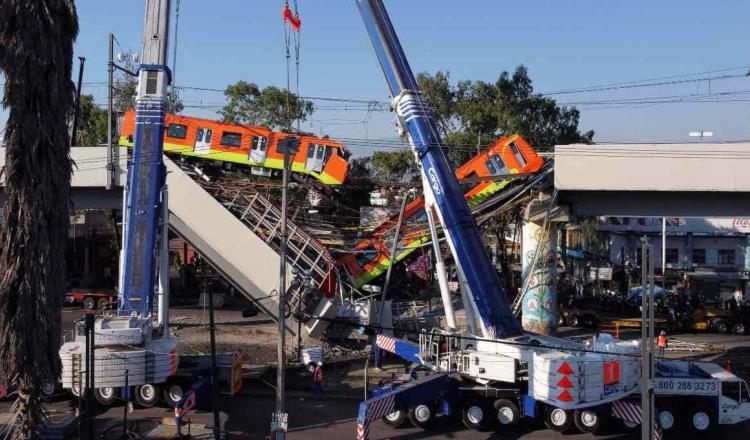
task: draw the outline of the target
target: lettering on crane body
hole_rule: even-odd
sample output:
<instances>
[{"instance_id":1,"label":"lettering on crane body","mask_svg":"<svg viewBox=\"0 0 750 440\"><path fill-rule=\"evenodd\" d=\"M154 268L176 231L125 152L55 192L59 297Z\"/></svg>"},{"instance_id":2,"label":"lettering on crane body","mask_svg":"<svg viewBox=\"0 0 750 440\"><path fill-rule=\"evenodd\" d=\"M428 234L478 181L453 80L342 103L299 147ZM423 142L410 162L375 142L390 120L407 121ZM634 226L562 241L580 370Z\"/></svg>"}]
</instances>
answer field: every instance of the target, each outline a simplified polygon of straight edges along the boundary
<instances>
[{"instance_id":1,"label":"lettering on crane body","mask_svg":"<svg viewBox=\"0 0 750 440\"><path fill-rule=\"evenodd\" d=\"M437 174L434 168L429 168L428 170L428 174L431 184L431 186L434 192L435 196L443 195L442 194L442 190L439 183L438 179Z\"/></svg>"}]
</instances>

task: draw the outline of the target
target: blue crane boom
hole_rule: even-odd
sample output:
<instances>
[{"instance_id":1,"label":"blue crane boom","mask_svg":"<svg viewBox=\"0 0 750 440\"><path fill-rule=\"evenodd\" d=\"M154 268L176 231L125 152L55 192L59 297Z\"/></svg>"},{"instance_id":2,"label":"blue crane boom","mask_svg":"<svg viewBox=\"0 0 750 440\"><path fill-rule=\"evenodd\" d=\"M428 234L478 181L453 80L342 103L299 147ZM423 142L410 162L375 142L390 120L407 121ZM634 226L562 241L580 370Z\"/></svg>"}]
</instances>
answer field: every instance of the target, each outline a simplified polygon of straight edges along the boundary
<instances>
[{"instance_id":1,"label":"blue crane boom","mask_svg":"<svg viewBox=\"0 0 750 440\"><path fill-rule=\"evenodd\" d=\"M467 310L467 316L473 316L475 322L470 322L474 329L485 337L496 338L520 335L523 331L520 324L511 311L508 299L486 251L480 232L470 211L450 165L441 146L441 140L428 107L420 94L418 84L412 72L386 10L382 0L355 0L389 87L402 129L408 133L411 144L421 168L426 199L431 201L436 210L459 270Z\"/></svg>"},{"instance_id":2,"label":"blue crane boom","mask_svg":"<svg viewBox=\"0 0 750 440\"><path fill-rule=\"evenodd\" d=\"M170 73L165 64L166 59L169 6L169 0L147 0L142 60L138 73L139 78L136 102L136 126L133 151L128 171L126 210L124 214L126 229L123 235L123 255L118 315L128 316L134 313L145 318L152 314L158 255L157 247L159 238L166 241L167 237L161 237L159 224L163 211L162 200L166 174L162 157L164 116L166 109L166 89L170 80Z\"/></svg>"}]
</instances>

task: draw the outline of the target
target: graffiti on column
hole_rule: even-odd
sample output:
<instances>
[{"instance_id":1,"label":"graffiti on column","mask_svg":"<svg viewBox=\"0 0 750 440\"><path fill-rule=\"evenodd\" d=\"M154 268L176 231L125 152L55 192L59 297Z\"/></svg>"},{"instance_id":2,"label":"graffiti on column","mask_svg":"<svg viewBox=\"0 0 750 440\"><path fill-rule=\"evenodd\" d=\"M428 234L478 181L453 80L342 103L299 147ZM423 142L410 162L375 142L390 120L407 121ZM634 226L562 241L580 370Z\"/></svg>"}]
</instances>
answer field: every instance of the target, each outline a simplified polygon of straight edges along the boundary
<instances>
[{"instance_id":1,"label":"graffiti on column","mask_svg":"<svg viewBox=\"0 0 750 440\"><path fill-rule=\"evenodd\" d=\"M525 330L543 334L554 334L556 330L557 316L556 291L556 256L553 250L556 246L551 247L549 229L545 230L541 226L527 221L523 227L523 273L525 292L522 302L522 325Z\"/></svg>"}]
</instances>

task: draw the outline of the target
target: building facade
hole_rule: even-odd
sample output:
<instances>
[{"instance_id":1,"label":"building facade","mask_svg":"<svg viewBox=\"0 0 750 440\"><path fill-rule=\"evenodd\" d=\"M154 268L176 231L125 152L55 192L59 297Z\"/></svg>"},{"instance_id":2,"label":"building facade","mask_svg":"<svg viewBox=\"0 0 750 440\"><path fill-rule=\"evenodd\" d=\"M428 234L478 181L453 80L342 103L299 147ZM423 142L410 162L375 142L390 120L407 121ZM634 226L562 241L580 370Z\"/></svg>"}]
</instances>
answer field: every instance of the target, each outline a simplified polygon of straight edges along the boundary
<instances>
[{"instance_id":1,"label":"building facade","mask_svg":"<svg viewBox=\"0 0 750 440\"><path fill-rule=\"evenodd\" d=\"M600 220L599 230L609 233L610 262L615 270L634 271L638 274L641 263L641 240L645 236L653 246L656 273L668 288L686 289L690 293L723 304L732 298L741 301L750 300L750 285L747 281L750 267L750 219L668 218L666 228L666 252L662 252L662 218L605 217ZM666 267L662 275L662 263Z\"/></svg>"}]
</instances>

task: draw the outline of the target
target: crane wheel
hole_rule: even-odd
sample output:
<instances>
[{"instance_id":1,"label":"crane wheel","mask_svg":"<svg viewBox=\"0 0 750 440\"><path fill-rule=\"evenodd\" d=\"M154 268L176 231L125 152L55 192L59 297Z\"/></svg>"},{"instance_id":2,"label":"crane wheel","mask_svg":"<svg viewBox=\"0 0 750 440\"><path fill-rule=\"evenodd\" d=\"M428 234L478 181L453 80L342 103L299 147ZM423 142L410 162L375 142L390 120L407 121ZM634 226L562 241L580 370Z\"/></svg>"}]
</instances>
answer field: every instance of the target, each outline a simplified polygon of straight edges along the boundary
<instances>
[{"instance_id":1,"label":"crane wheel","mask_svg":"<svg viewBox=\"0 0 750 440\"><path fill-rule=\"evenodd\" d=\"M714 422L711 410L708 406L698 404L690 409L689 416L690 426L694 432L701 433L706 433L714 426Z\"/></svg>"},{"instance_id":2,"label":"crane wheel","mask_svg":"<svg viewBox=\"0 0 750 440\"><path fill-rule=\"evenodd\" d=\"M515 425L519 422L520 416L520 412L518 406L510 400L506 399L498 399L494 402L493 406L495 410L496 417L496 421L499 426L504 427Z\"/></svg>"},{"instance_id":3,"label":"crane wheel","mask_svg":"<svg viewBox=\"0 0 750 440\"><path fill-rule=\"evenodd\" d=\"M580 431L595 434L602 428L602 417L595 411L588 409L574 410L574 424Z\"/></svg>"},{"instance_id":4,"label":"crane wheel","mask_svg":"<svg viewBox=\"0 0 750 440\"><path fill-rule=\"evenodd\" d=\"M94 398L100 405L104 406L108 406L112 405L115 401L117 397L116 389L113 387L103 387L94 389Z\"/></svg>"},{"instance_id":5,"label":"crane wheel","mask_svg":"<svg viewBox=\"0 0 750 440\"><path fill-rule=\"evenodd\" d=\"M407 414L405 410L398 410L384 416L382 420L387 425L395 428L399 428L403 426L407 418Z\"/></svg>"},{"instance_id":6,"label":"crane wheel","mask_svg":"<svg viewBox=\"0 0 750 440\"><path fill-rule=\"evenodd\" d=\"M427 404L419 404L409 409L408 414L408 418L413 425L421 429L429 429L435 420L435 408Z\"/></svg>"},{"instance_id":7,"label":"crane wheel","mask_svg":"<svg viewBox=\"0 0 750 440\"><path fill-rule=\"evenodd\" d=\"M153 407L157 402L159 398L159 394L157 386L152 384L145 384L136 387L135 392L135 399L137 403L141 406L146 408Z\"/></svg>"},{"instance_id":8,"label":"crane wheel","mask_svg":"<svg viewBox=\"0 0 750 440\"><path fill-rule=\"evenodd\" d=\"M462 408L462 423L469 429L476 430L480 430L486 427L489 412L486 406L480 400L470 399L465 401Z\"/></svg>"},{"instance_id":9,"label":"crane wheel","mask_svg":"<svg viewBox=\"0 0 750 440\"><path fill-rule=\"evenodd\" d=\"M548 429L557 432L564 433L570 431L574 423L574 419L572 411L562 409L553 407L549 407L546 412L544 422Z\"/></svg>"},{"instance_id":10,"label":"crane wheel","mask_svg":"<svg viewBox=\"0 0 750 440\"><path fill-rule=\"evenodd\" d=\"M659 425L662 430L666 431L670 430L674 430L674 428L677 424L677 415L674 409L670 407L665 407L660 410L658 414L658 419Z\"/></svg>"},{"instance_id":11,"label":"crane wheel","mask_svg":"<svg viewBox=\"0 0 750 440\"><path fill-rule=\"evenodd\" d=\"M182 399L184 394L184 390L180 385L176 384L172 384L164 387L162 391L162 399L165 404L171 408L176 407Z\"/></svg>"}]
</instances>

